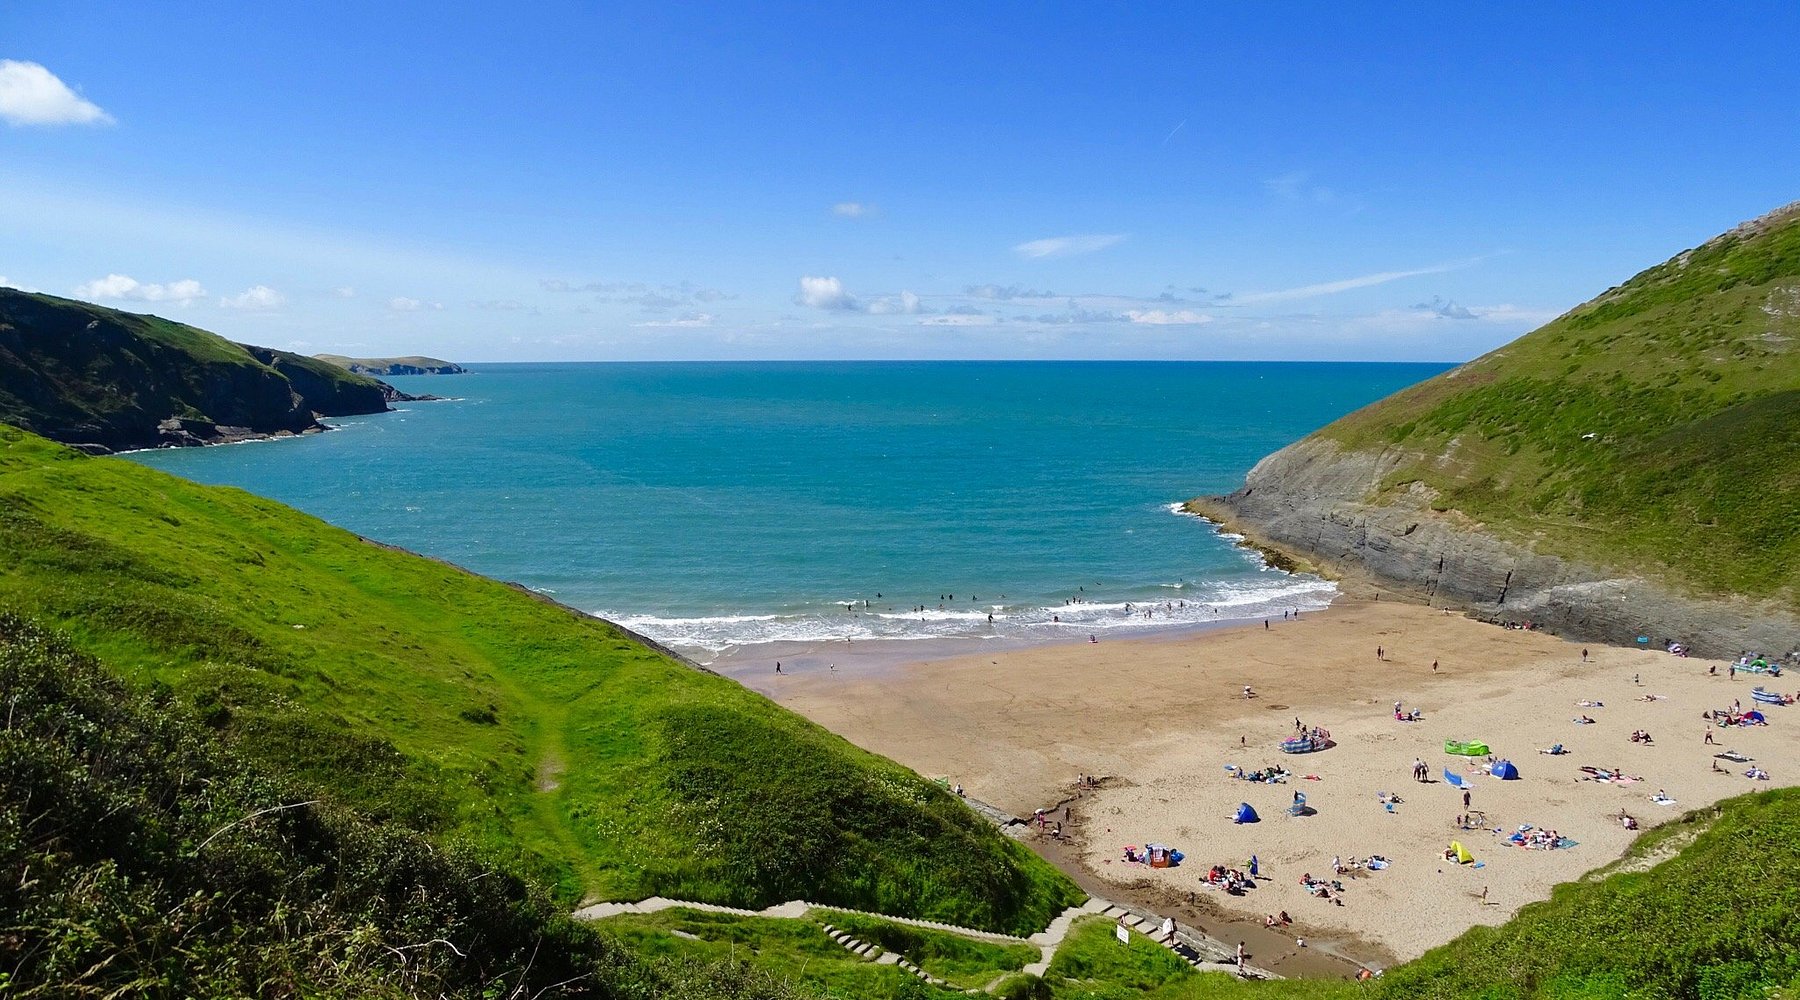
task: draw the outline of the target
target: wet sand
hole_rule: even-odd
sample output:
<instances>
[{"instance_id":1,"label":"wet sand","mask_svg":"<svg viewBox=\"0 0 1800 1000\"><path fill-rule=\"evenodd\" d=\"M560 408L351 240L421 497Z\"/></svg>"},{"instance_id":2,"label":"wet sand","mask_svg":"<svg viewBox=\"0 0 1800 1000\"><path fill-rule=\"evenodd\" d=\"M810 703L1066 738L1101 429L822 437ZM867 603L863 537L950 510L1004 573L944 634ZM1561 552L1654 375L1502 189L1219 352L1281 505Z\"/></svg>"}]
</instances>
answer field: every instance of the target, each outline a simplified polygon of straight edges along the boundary
<instances>
[{"instance_id":1,"label":"wet sand","mask_svg":"<svg viewBox=\"0 0 1800 1000\"><path fill-rule=\"evenodd\" d=\"M1561 883L1617 858L1635 836L1614 818L1624 808L1646 826L1735 794L1799 781L1800 708L1769 708L1771 727L1713 730L1718 746L1704 745L1702 711L1750 702L1752 685L1800 687L1800 678L1707 676L1708 662L1639 649L1591 646L1588 664L1579 645L1398 602L1342 602L1323 612L1189 635L1044 646L907 664L861 666L848 654L832 669L774 676L768 666L739 664L726 670L860 745L965 786L970 794L1022 816L1070 797L1077 774L1113 776L1073 804L1065 845L1052 849L1113 896L1176 907L1194 892L1196 923L1223 940L1283 909L1297 921L1281 938L1302 936L1375 966L1413 957L1476 924L1496 924ZM1393 860L1388 870L1342 878L1341 905L1307 895L1298 884L1303 873L1330 877L1332 857L1363 858L1374 853ZM1498 781L1443 751L1444 740L1480 739L1519 766L1522 781ZM1202 886L1214 862L1238 868L1255 853L1267 878L1240 898ZM1286 755L1276 749L1296 720L1330 729L1337 746L1316 754ZM1121 861L1122 846L1168 842L1189 855L1181 868L1155 870ZM1576 848L1551 851L1504 846L1501 834L1528 822L1579 842ZM1472 782L1471 805L1486 814L1485 830L1457 831L1463 797L1441 775L1446 765ZM1284 785L1234 780L1226 766L1286 765L1296 776ZM1742 766L1712 757L1729 745L1773 772L1772 782L1747 780ZM1645 780L1623 786L1592 781L1579 766L1619 767ZM1483 867L1445 863L1441 852L1459 838ZM1237 826L1229 817L1239 801L1252 803L1263 821ZM1393 702L1424 710L1424 722L1395 722ZM1305 792L1314 816L1286 816L1295 791ZM1415 757L1429 765L1429 784L1411 780ZM1404 800L1389 813L1376 797L1384 790ZM1283 965L1267 940L1259 965ZM1654 745L1630 742L1634 729L1649 729ZM1648 801L1661 788L1678 802L1672 807ZM1558 758L1537 753L1555 742L1571 752Z\"/></svg>"}]
</instances>

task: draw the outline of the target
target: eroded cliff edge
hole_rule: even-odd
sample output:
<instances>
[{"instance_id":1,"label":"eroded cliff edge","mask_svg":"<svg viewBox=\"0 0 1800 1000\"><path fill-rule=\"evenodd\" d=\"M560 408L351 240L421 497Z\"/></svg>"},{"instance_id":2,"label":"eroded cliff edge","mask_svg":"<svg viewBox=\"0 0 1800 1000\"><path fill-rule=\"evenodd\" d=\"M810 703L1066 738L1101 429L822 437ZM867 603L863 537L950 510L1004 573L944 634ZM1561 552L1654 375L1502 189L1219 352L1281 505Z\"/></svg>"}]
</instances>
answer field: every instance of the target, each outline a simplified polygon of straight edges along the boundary
<instances>
[{"instance_id":1,"label":"eroded cliff edge","mask_svg":"<svg viewBox=\"0 0 1800 1000\"><path fill-rule=\"evenodd\" d=\"M1408 453L1346 451L1329 439L1309 438L1262 459L1248 475L1244 487L1227 495L1193 499L1184 506L1295 567L1338 579L1350 594L1389 592L1502 623L1530 623L1579 641L1628 645L1645 635L1658 647L1673 638L1704 656L1731 656L1748 649L1784 653L1800 648L1800 617L1783 601L1683 592L1667 584L1534 550L1486 531L1481 523L1457 512L1432 509L1437 492L1420 483L1384 493L1380 502L1368 502L1386 479L1413 459Z\"/></svg>"}]
</instances>

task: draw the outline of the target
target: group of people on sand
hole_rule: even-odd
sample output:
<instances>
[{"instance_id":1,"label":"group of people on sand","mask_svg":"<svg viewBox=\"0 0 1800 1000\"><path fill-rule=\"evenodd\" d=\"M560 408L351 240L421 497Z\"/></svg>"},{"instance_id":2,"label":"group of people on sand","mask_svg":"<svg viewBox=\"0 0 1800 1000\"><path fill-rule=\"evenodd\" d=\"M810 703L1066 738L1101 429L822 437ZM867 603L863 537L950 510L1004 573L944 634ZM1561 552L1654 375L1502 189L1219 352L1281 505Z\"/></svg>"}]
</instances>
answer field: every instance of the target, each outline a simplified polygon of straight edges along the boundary
<instances>
[{"instance_id":1,"label":"group of people on sand","mask_svg":"<svg viewBox=\"0 0 1800 1000\"><path fill-rule=\"evenodd\" d=\"M1304 873L1299 881L1303 890L1313 897L1329 901L1339 906L1343 905L1341 895L1344 890L1341 881L1334 879L1315 878L1309 873Z\"/></svg>"},{"instance_id":2,"label":"group of people on sand","mask_svg":"<svg viewBox=\"0 0 1800 1000\"><path fill-rule=\"evenodd\" d=\"M1254 886L1253 875L1240 870L1216 864L1209 869L1204 880L1208 885L1222 889L1229 894L1235 896L1242 896L1246 889Z\"/></svg>"},{"instance_id":3,"label":"group of people on sand","mask_svg":"<svg viewBox=\"0 0 1800 1000\"><path fill-rule=\"evenodd\" d=\"M1395 701L1393 711L1395 721L1410 722L1422 721L1422 711L1416 708L1409 710L1404 710L1402 702Z\"/></svg>"},{"instance_id":4,"label":"group of people on sand","mask_svg":"<svg viewBox=\"0 0 1800 1000\"><path fill-rule=\"evenodd\" d=\"M1640 729L1633 731L1629 738L1632 743L1650 744L1654 742L1652 737L1647 730Z\"/></svg>"}]
</instances>

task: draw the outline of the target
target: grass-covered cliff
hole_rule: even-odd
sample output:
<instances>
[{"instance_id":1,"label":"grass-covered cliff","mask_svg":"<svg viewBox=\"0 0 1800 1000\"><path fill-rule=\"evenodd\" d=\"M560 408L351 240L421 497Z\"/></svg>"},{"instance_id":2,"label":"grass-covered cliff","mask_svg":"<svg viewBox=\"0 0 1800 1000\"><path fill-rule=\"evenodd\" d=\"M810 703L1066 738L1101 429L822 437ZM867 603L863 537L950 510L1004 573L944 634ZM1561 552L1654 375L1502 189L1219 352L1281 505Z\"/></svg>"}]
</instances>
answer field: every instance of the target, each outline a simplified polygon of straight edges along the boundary
<instances>
[{"instance_id":1,"label":"grass-covered cliff","mask_svg":"<svg viewBox=\"0 0 1800 1000\"><path fill-rule=\"evenodd\" d=\"M0 608L67 632L74 644L138 685L165 685L249 758L371 818L514 860L559 890L561 900L666 896L760 906L796 898L1022 932L1039 929L1078 893L1066 879L929 781L837 738L732 682L671 660L603 622L436 561L382 547L270 501L233 489L204 487L121 460L87 457L18 430L0 429Z\"/></svg>"},{"instance_id":2,"label":"grass-covered cliff","mask_svg":"<svg viewBox=\"0 0 1800 1000\"><path fill-rule=\"evenodd\" d=\"M322 361L358 374L382 377L402 375L413 375L464 374L467 370L458 364L440 359L422 356L409 356L374 358L358 358L329 354L314 355L317 360Z\"/></svg>"},{"instance_id":3,"label":"grass-covered cliff","mask_svg":"<svg viewBox=\"0 0 1800 1000\"><path fill-rule=\"evenodd\" d=\"M63 298L0 287L0 420L60 441L117 450L206 441L240 432L216 430L235 427L251 434L299 433L320 428L314 414L329 416L382 412L392 391L376 380L306 356L238 344L193 326L153 316L129 313Z\"/></svg>"},{"instance_id":4,"label":"grass-covered cliff","mask_svg":"<svg viewBox=\"0 0 1800 1000\"><path fill-rule=\"evenodd\" d=\"M1576 587L1601 576L1639 578L1671 592L1800 606L1800 208L1798 203L1746 224L1650 269L1498 350L1347 416L1260 464L1240 492L1196 505L1304 557L1420 590L1446 584L1499 603L1554 586ZM1430 552L1412 557L1394 529L1408 533L1421 524L1488 536L1506 547L1559 561L1536 563L1484 549L1479 556L1513 574L1436 577Z\"/></svg>"}]
</instances>

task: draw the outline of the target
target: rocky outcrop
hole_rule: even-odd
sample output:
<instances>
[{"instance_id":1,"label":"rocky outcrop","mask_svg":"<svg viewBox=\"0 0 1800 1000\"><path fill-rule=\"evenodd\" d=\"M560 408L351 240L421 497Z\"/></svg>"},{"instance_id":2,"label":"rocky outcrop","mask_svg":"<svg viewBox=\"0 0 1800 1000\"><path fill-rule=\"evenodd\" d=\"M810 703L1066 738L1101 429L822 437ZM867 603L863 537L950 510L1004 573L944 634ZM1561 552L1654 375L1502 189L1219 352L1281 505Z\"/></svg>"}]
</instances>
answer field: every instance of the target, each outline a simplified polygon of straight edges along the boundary
<instances>
[{"instance_id":1,"label":"rocky outcrop","mask_svg":"<svg viewBox=\"0 0 1800 1000\"><path fill-rule=\"evenodd\" d=\"M1706 656L1734 656L1745 648L1780 654L1800 648L1800 617L1792 607L1742 598L1685 593L1670 585L1540 553L1521 541L1499 537L1453 510L1434 510L1435 493L1418 484L1383 490L1388 475L1418 459L1408 452L1346 451L1329 438L1309 437L1262 460L1249 472L1244 487L1228 495L1191 500L1186 508L1242 535L1251 544L1340 580L1351 593L1370 589L1392 591L1489 620L1537 626L1578 641L1631 645L1645 635L1656 648L1673 639Z\"/></svg>"}]
</instances>

